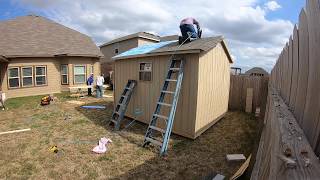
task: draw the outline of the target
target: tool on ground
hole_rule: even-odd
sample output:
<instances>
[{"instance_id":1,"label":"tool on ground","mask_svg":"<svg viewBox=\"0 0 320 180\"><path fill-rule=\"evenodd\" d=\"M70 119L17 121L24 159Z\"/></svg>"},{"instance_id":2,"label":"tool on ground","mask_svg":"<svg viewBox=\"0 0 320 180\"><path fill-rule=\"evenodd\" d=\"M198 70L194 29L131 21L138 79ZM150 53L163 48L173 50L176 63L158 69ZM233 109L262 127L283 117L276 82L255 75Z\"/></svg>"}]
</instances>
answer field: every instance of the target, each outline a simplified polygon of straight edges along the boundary
<instances>
[{"instance_id":1,"label":"tool on ground","mask_svg":"<svg viewBox=\"0 0 320 180\"><path fill-rule=\"evenodd\" d=\"M54 153L58 153L59 150L58 149L56 145L52 146L49 148L49 152L50 151Z\"/></svg>"},{"instance_id":2,"label":"tool on ground","mask_svg":"<svg viewBox=\"0 0 320 180\"><path fill-rule=\"evenodd\" d=\"M30 131L32 129L29 128L27 129L15 130L4 132L0 132L0 135L6 134L10 134L20 132Z\"/></svg>"},{"instance_id":3,"label":"tool on ground","mask_svg":"<svg viewBox=\"0 0 320 180\"><path fill-rule=\"evenodd\" d=\"M109 122L114 124L114 130L116 130L116 131L120 129L121 122L123 119L125 115L126 110L132 95L134 88L136 87L137 81L133 80L128 80L128 81L121 96L117 105L112 115L111 121Z\"/></svg>"},{"instance_id":4,"label":"tool on ground","mask_svg":"<svg viewBox=\"0 0 320 180\"><path fill-rule=\"evenodd\" d=\"M155 111L150 122L149 126L145 135L143 146L145 147L151 143L156 145L161 146L160 155L165 155L170 137L173 125L175 115L179 96L182 82L183 78L183 65L184 59L177 59L171 58L170 65L168 71L162 90L161 90L159 99L157 103ZM170 112L168 116L161 114L162 107L165 108L170 108ZM166 96L173 96L172 103L165 102ZM162 123L157 120L160 120L164 121L164 129L157 126ZM173 92L169 90L169 86L173 88L175 83L175 87ZM161 134L160 138L156 136L155 131ZM177 79L173 79L173 75L177 73Z\"/></svg>"},{"instance_id":5,"label":"tool on ground","mask_svg":"<svg viewBox=\"0 0 320 180\"><path fill-rule=\"evenodd\" d=\"M49 105L52 100L53 102L53 98L50 96L45 96L41 98L41 105L44 106L45 105Z\"/></svg>"}]
</instances>

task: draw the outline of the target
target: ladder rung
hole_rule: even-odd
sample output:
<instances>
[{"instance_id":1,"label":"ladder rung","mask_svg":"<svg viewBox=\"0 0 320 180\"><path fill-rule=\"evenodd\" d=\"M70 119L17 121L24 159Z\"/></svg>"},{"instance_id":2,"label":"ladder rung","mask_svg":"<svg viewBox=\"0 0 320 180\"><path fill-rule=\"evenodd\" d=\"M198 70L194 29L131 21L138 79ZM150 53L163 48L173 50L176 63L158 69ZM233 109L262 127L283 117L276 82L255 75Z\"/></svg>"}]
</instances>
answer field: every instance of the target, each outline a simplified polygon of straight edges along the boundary
<instances>
[{"instance_id":1,"label":"ladder rung","mask_svg":"<svg viewBox=\"0 0 320 180\"><path fill-rule=\"evenodd\" d=\"M127 96L122 95L121 97L126 98Z\"/></svg>"},{"instance_id":2,"label":"ladder rung","mask_svg":"<svg viewBox=\"0 0 320 180\"><path fill-rule=\"evenodd\" d=\"M111 122L113 122L115 124L118 122L116 121L112 119L111 118Z\"/></svg>"},{"instance_id":3,"label":"ladder rung","mask_svg":"<svg viewBox=\"0 0 320 180\"><path fill-rule=\"evenodd\" d=\"M176 92L170 91L162 91L163 93L174 94Z\"/></svg>"},{"instance_id":4,"label":"ladder rung","mask_svg":"<svg viewBox=\"0 0 320 180\"><path fill-rule=\"evenodd\" d=\"M175 71L179 71L181 69L179 68L170 68L170 70Z\"/></svg>"},{"instance_id":5,"label":"ladder rung","mask_svg":"<svg viewBox=\"0 0 320 180\"><path fill-rule=\"evenodd\" d=\"M172 105L173 104L161 103L163 102L158 102L157 104L171 107Z\"/></svg>"},{"instance_id":6,"label":"ladder rung","mask_svg":"<svg viewBox=\"0 0 320 180\"><path fill-rule=\"evenodd\" d=\"M154 114L153 115L153 116L158 117L163 119L168 120L168 117L162 115Z\"/></svg>"},{"instance_id":7,"label":"ladder rung","mask_svg":"<svg viewBox=\"0 0 320 180\"><path fill-rule=\"evenodd\" d=\"M164 133L165 133L165 130L157 127L155 126L151 126L148 128L150 128L157 131Z\"/></svg>"},{"instance_id":8,"label":"ladder rung","mask_svg":"<svg viewBox=\"0 0 320 180\"><path fill-rule=\"evenodd\" d=\"M166 81L177 82L177 80L173 79L166 79Z\"/></svg>"},{"instance_id":9,"label":"ladder rung","mask_svg":"<svg viewBox=\"0 0 320 180\"><path fill-rule=\"evenodd\" d=\"M148 137L146 137L146 140L152 143L153 144L160 146L162 146L162 142L156 140Z\"/></svg>"}]
</instances>

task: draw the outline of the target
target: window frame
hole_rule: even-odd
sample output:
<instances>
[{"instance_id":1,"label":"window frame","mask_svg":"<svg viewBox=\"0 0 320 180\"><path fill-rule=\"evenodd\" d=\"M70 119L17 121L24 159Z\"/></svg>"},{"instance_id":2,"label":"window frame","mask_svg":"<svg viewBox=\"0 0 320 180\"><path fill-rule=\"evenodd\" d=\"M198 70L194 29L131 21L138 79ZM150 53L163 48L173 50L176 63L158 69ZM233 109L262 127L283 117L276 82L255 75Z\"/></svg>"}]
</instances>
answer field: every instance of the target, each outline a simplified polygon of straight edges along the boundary
<instances>
[{"instance_id":1,"label":"window frame","mask_svg":"<svg viewBox=\"0 0 320 180\"><path fill-rule=\"evenodd\" d=\"M91 64L90 67L89 71L89 75L94 74L94 65Z\"/></svg>"},{"instance_id":2,"label":"window frame","mask_svg":"<svg viewBox=\"0 0 320 180\"><path fill-rule=\"evenodd\" d=\"M33 66L22 66L19 68L21 72L20 75L20 83L22 88L25 87L33 87L35 83L34 68ZM24 76L23 72L23 68L24 69L27 68L31 68L31 71L32 75L30 76ZM32 84L30 85L25 86L24 83L24 78L29 78L31 77L32 79Z\"/></svg>"},{"instance_id":3,"label":"window frame","mask_svg":"<svg viewBox=\"0 0 320 180\"><path fill-rule=\"evenodd\" d=\"M87 75L86 71L87 73L87 66L83 64L77 64L73 65L73 83L76 84L86 84ZM76 74L79 75L84 75L85 76L84 81L85 82L77 83L75 80L75 75L76 77L75 71L75 67L84 67L85 69L84 70L84 74Z\"/></svg>"},{"instance_id":4,"label":"window frame","mask_svg":"<svg viewBox=\"0 0 320 180\"><path fill-rule=\"evenodd\" d=\"M7 72L7 79L8 89L17 89L21 88L21 82L20 71L20 67L16 66L12 66L14 67L8 67ZM10 84L10 79L17 79L18 77L19 86L15 87L11 87ZM16 77L10 77L10 69L18 69L18 76Z\"/></svg>"},{"instance_id":5,"label":"window frame","mask_svg":"<svg viewBox=\"0 0 320 180\"><path fill-rule=\"evenodd\" d=\"M35 85L34 85L35 87L46 86L48 85L47 76L47 66L45 65L38 65L34 66L34 72L35 70L34 75L34 79ZM36 71L38 67L39 68L40 68L43 67L45 68L45 71L44 75L37 75ZM38 85L37 82L37 77L45 77L45 84Z\"/></svg>"},{"instance_id":6,"label":"window frame","mask_svg":"<svg viewBox=\"0 0 320 180\"><path fill-rule=\"evenodd\" d=\"M153 78L153 63L151 62L140 62L139 65L139 81L150 82L152 82ZM150 73L150 80L145 80L144 78L140 79L140 73L144 73L142 74L146 73ZM151 64L151 70L142 70L140 69L141 65L142 64Z\"/></svg>"},{"instance_id":7,"label":"window frame","mask_svg":"<svg viewBox=\"0 0 320 180\"><path fill-rule=\"evenodd\" d=\"M69 85L69 68L68 64L61 64L60 69L61 81L61 85ZM65 66L66 66L67 70L67 74L63 74L62 67ZM65 83L63 83L63 76L66 76L67 78L67 82Z\"/></svg>"}]
</instances>

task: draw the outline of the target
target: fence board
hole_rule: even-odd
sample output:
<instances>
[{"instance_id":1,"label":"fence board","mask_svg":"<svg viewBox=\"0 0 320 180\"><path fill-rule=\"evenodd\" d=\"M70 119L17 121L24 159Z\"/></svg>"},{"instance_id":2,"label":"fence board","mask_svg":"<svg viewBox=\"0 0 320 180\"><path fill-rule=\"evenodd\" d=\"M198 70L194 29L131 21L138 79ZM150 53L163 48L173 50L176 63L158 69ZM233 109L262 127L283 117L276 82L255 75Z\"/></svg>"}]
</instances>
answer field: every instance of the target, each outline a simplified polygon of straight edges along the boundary
<instances>
[{"instance_id":1,"label":"fence board","mask_svg":"<svg viewBox=\"0 0 320 180\"><path fill-rule=\"evenodd\" d=\"M307 12L309 36L309 69L308 84L306 102L303 121L303 125L304 129L309 129L305 131L308 138L312 146L315 148L316 144L319 134L320 129L318 125L320 108L320 70L319 72L320 66L320 60L319 62L320 52L319 48L320 46L320 10L319 6L318 1L314 0L307 0Z\"/></svg>"},{"instance_id":2,"label":"fence board","mask_svg":"<svg viewBox=\"0 0 320 180\"><path fill-rule=\"evenodd\" d=\"M257 107L261 107L261 113L262 117L263 117L265 110L265 106L268 89L268 84L269 78L267 77L245 76L237 75L231 75L231 83L230 87L231 87L229 98L229 109L232 110L238 110L245 111L246 104L247 88L253 88L253 100L252 105L253 113Z\"/></svg>"},{"instance_id":3,"label":"fence board","mask_svg":"<svg viewBox=\"0 0 320 180\"><path fill-rule=\"evenodd\" d=\"M255 164L251 177L251 180L258 180L262 179L265 180L284 179L297 180L318 179L320 176L320 164L301 128L300 128L293 115L288 109L288 107L284 102L282 98L278 95L276 90L272 88L269 88L267 109L265 117L265 125L262 133ZM286 168L283 161L278 157L284 154L284 150L290 146L292 156L291 158L296 160L297 165L296 168ZM311 165L305 166L306 159L301 153L302 150L307 152Z\"/></svg>"},{"instance_id":4,"label":"fence board","mask_svg":"<svg viewBox=\"0 0 320 180\"><path fill-rule=\"evenodd\" d=\"M302 124L304 110L305 106L307 90L308 77L309 65L309 38L308 25L308 21L305 9L302 9L299 16L299 69L298 80L297 93L296 100L294 108L294 113L297 119L297 120L304 130L305 130L303 125Z\"/></svg>"},{"instance_id":5,"label":"fence board","mask_svg":"<svg viewBox=\"0 0 320 180\"><path fill-rule=\"evenodd\" d=\"M296 100L297 87L298 83L299 67L299 41L297 25L295 25L293 32L292 57L292 76L290 100L289 107L294 110L294 108Z\"/></svg>"},{"instance_id":6,"label":"fence board","mask_svg":"<svg viewBox=\"0 0 320 180\"><path fill-rule=\"evenodd\" d=\"M290 36L288 46L288 58L287 60L288 68L286 72L287 72L287 81L286 79L287 83L286 96L287 104L289 105L291 100L290 100L292 80L292 73L293 59L292 54L293 56L293 43L292 36Z\"/></svg>"}]
</instances>

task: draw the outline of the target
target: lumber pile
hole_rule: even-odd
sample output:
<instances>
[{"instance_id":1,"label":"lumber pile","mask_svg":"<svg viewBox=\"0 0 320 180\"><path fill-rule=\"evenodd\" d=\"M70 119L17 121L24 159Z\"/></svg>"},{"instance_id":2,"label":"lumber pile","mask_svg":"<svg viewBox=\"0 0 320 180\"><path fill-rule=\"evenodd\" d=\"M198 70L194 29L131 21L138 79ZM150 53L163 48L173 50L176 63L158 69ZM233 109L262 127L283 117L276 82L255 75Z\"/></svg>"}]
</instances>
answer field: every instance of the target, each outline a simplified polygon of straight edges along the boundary
<instances>
[{"instance_id":1,"label":"lumber pile","mask_svg":"<svg viewBox=\"0 0 320 180\"><path fill-rule=\"evenodd\" d=\"M274 88L269 87L268 99L263 131L261 137L258 151L253 171L251 176L251 180L268 179L272 180L277 179L297 180L304 179L318 179L320 176L320 164L302 129L301 129L293 115L290 111L287 106Z\"/></svg>"}]
</instances>

